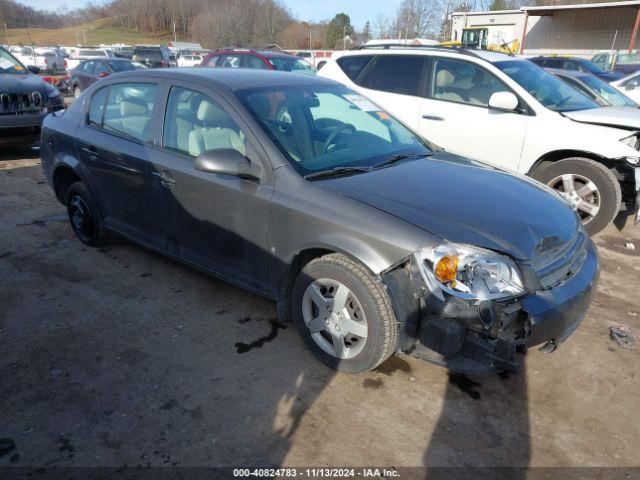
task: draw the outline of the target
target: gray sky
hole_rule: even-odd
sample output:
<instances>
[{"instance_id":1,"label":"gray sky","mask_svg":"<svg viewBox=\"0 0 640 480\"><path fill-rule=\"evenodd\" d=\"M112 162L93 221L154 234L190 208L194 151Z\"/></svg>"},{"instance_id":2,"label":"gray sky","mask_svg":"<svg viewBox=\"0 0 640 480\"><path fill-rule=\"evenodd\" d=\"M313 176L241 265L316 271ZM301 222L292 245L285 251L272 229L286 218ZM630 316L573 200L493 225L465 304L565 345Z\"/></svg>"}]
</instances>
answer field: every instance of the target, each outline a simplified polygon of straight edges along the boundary
<instances>
[{"instance_id":1,"label":"gray sky","mask_svg":"<svg viewBox=\"0 0 640 480\"><path fill-rule=\"evenodd\" d=\"M330 18L337 13L343 11L351 17L352 22L357 28L361 28L367 20L374 22L378 15L383 14L388 16L393 15L401 0L323 0L319 1L313 0L285 0L281 2L287 5L299 20L312 20L316 21ZM61 7L72 9L86 5L87 0L18 0L19 2L32 7L42 9L56 10ZM95 0L94 3L104 3L104 0Z\"/></svg>"}]
</instances>

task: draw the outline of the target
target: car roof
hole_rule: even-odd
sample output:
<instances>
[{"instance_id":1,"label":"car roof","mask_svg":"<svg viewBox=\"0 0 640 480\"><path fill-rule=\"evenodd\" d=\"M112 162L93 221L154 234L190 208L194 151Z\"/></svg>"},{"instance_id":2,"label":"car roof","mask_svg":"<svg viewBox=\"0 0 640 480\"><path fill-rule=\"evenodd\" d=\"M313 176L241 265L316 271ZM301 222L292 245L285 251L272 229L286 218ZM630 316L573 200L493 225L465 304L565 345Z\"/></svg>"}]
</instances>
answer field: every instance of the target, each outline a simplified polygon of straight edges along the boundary
<instances>
[{"instance_id":1,"label":"car roof","mask_svg":"<svg viewBox=\"0 0 640 480\"><path fill-rule=\"evenodd\" d=\"M111 79L122 79L128 76L157 78L162 79L170 79L203 83L210 83L217 86L221 86L233 91L253 88L314 85L342 85L338 82L317 76L304 75L280 71L237 68L197 68L193 69L175 68L168 68L164 69L152 69L144 71L126 72L116 74L109 77Z\"/></svg>"},{"instance_id":2,"label":"car roof","mask_svg":"<svg viewBox=\"0 0 640 480\"><path fill-rule=\"evenodd\" d=\"M241 54L257 54L263 56L267 58L289 58L293 57L300 58L296 56L285 52L274 50L262 50L234 48L222 48L209 53L215 55L236 53Z\"/></svg>"},{"instance_id":3,"label":"car roof","mask_svg":"<svg viewBox=\"0 0 640 480\"><path fill-rule=\"evenodd\" d=\"M376 48L358 48L338 53L337 58L345 56L362 55L382 55L397 54L428 55L443 53L454 57L458 56L467 58L472 57L478 58L487 61L491 63L500 61L522 59L505 53L482 50L441 46L408 46L390 45L388 46L376 46Z\"/></svg>"},{"instance_id":4,"label":"car roof","mask_svg":"<svg viewBox=\"0 0 640 480\"><path fill-rule=\"evenodd\" d=\"M584 62L591 61L588 59L576 57L564 56L544 56L542 55L534 58L547 59L570 60L575 61Z\"/></svg>"}]
</instances>

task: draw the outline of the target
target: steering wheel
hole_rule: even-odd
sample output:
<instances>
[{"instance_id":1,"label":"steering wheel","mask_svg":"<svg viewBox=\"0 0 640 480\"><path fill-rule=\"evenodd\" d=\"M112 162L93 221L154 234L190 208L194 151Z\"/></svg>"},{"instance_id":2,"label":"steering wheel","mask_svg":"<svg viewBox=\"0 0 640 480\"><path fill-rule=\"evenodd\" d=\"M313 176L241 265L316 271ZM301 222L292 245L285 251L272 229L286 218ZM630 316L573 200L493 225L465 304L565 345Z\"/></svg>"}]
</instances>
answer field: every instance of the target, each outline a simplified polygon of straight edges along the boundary
<instances>
[{"instance_id":1,"label":"steering wheel","mask_svg":"<svg viewBox=\"0 0 640 480\"><path fill-rule=\"evenodd\" d=\"M345 131L349 131L351 133L355 133L355 128L351 125L342 124L335 127L334 131L329 135L325 142L323 146L323 153L328 153L329 148L338 135Z\"/></svg>"}]
</instances>

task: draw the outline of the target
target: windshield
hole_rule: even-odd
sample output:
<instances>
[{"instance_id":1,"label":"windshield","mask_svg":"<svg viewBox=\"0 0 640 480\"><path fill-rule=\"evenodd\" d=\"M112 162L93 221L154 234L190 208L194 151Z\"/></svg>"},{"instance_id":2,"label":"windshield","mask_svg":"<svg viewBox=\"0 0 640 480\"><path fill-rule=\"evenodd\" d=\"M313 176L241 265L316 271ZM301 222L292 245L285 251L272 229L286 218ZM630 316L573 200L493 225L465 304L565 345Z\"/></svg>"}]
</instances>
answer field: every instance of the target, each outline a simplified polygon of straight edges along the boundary
<instances>
[{"instance_id":1,"label":"windshield","mask_svg":"<svg viewBox=\"0 0 640 480\"><path fill-rule=\"evenodd\" d=\"M398 122L362 96L340 85L312 85L308 86L288 86L284 88L264 88L239 91L237 96L299 173L304 176L312 173L340 167L369 167L400 154L428 154L433 148Z\"/></svg>"},{"instance_id":2,"label":"windshield","mask_svg":"<svg viewBox=\"0 0 640 480\"><path fill-rule=\"evenodd\" d=\"M598 104L579 91L571 87L539 66L527 60L507 60L493 63L494 65L514 80L545 107L558 112L572 111L599 108Z\"/></svg>"},{"instance_id":3,"label":"windshield","mask_svg":"<svg viewBox=\"0 0 640 480\"><path fill-rule=\"evenodd\" d=\"M305 61L295 58L275 57L268 59L271 64L274 68L276 70L312 75L316 73L315 69Z\"/></svg>"},{"instance_id":4,"label":"windshield","mask_svg":"<svg viewBox=\"0 0 640 480\"><path fill-rule=\"evenodd\" d=\"M5 74L28 74L28 72L24 66L14 57L12 55L2 48L0 48L0 73Z\"/></svg>"},{"instance_id":5,"label":"windshield","mask_svg":"<svg viewBox=\"0 0 640 480\"><path fill-rule=\"evenodd\" d=\"M132 62L124 61L105 61L104 63L108 64L114 73L126 71L131 71L136 69Z\"/></svg>"},{"instance_id":6,"label":"windshield","mask_svg":"<svg viewBox=\"0 0 640 480\"><path fill-rule=\"evenodd\" d=\"M617 62L618 64L622 64L640 62L640 54L636 53L628 53L624 54L620 53L617 57Z\"/></svg>"},{"instance_id":7,"label":"windshield","mask_svg":"<svg viewBox=\"0 0 640 480\"><path fill-rule=\"evenodd\" d=\"M609 104L615 106L623 106L638 107L638 104L618 90L596 77L591 75L586 75L580 79L589 87L593 90Z\"/></svg>"}]
</instances>

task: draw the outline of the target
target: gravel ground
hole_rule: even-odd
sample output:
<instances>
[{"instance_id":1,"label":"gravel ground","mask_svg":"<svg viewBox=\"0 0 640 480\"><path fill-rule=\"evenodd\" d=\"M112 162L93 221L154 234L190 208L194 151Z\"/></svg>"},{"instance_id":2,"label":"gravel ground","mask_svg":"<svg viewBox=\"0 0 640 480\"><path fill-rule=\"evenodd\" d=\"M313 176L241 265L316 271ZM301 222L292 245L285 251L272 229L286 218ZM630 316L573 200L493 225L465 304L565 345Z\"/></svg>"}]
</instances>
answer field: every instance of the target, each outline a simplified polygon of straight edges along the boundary
<instances>
[{"instance_id":1,"label":"gravel ground","mask_svg":"<svg viewBox=\"0 0 640 480\"><path fill-rule=\"evenodd\" d=\"M0 164L0 437L14 442L16 449L0 453L0 467L7 466L144 466L350 465L411 466L637 466L640 443L638 412L640 355L638 344L621 347L610 339L609 327L622 325L635 337L640 330L640 227L628 227L621 232L613 227L596 237L602 264L600 286L587 318L574 335L553 355L529 350L523 373L507 376L471 377L451 375L442 368L405 357L394 357L372 373L356 376L337 374L317 363L305 349L291 326L277 323L274 304L120 239L96 249L85 247L72 234L64 210L46 184L36 155L23 152L2 152Z\"/></svg>"}]
</instances>

